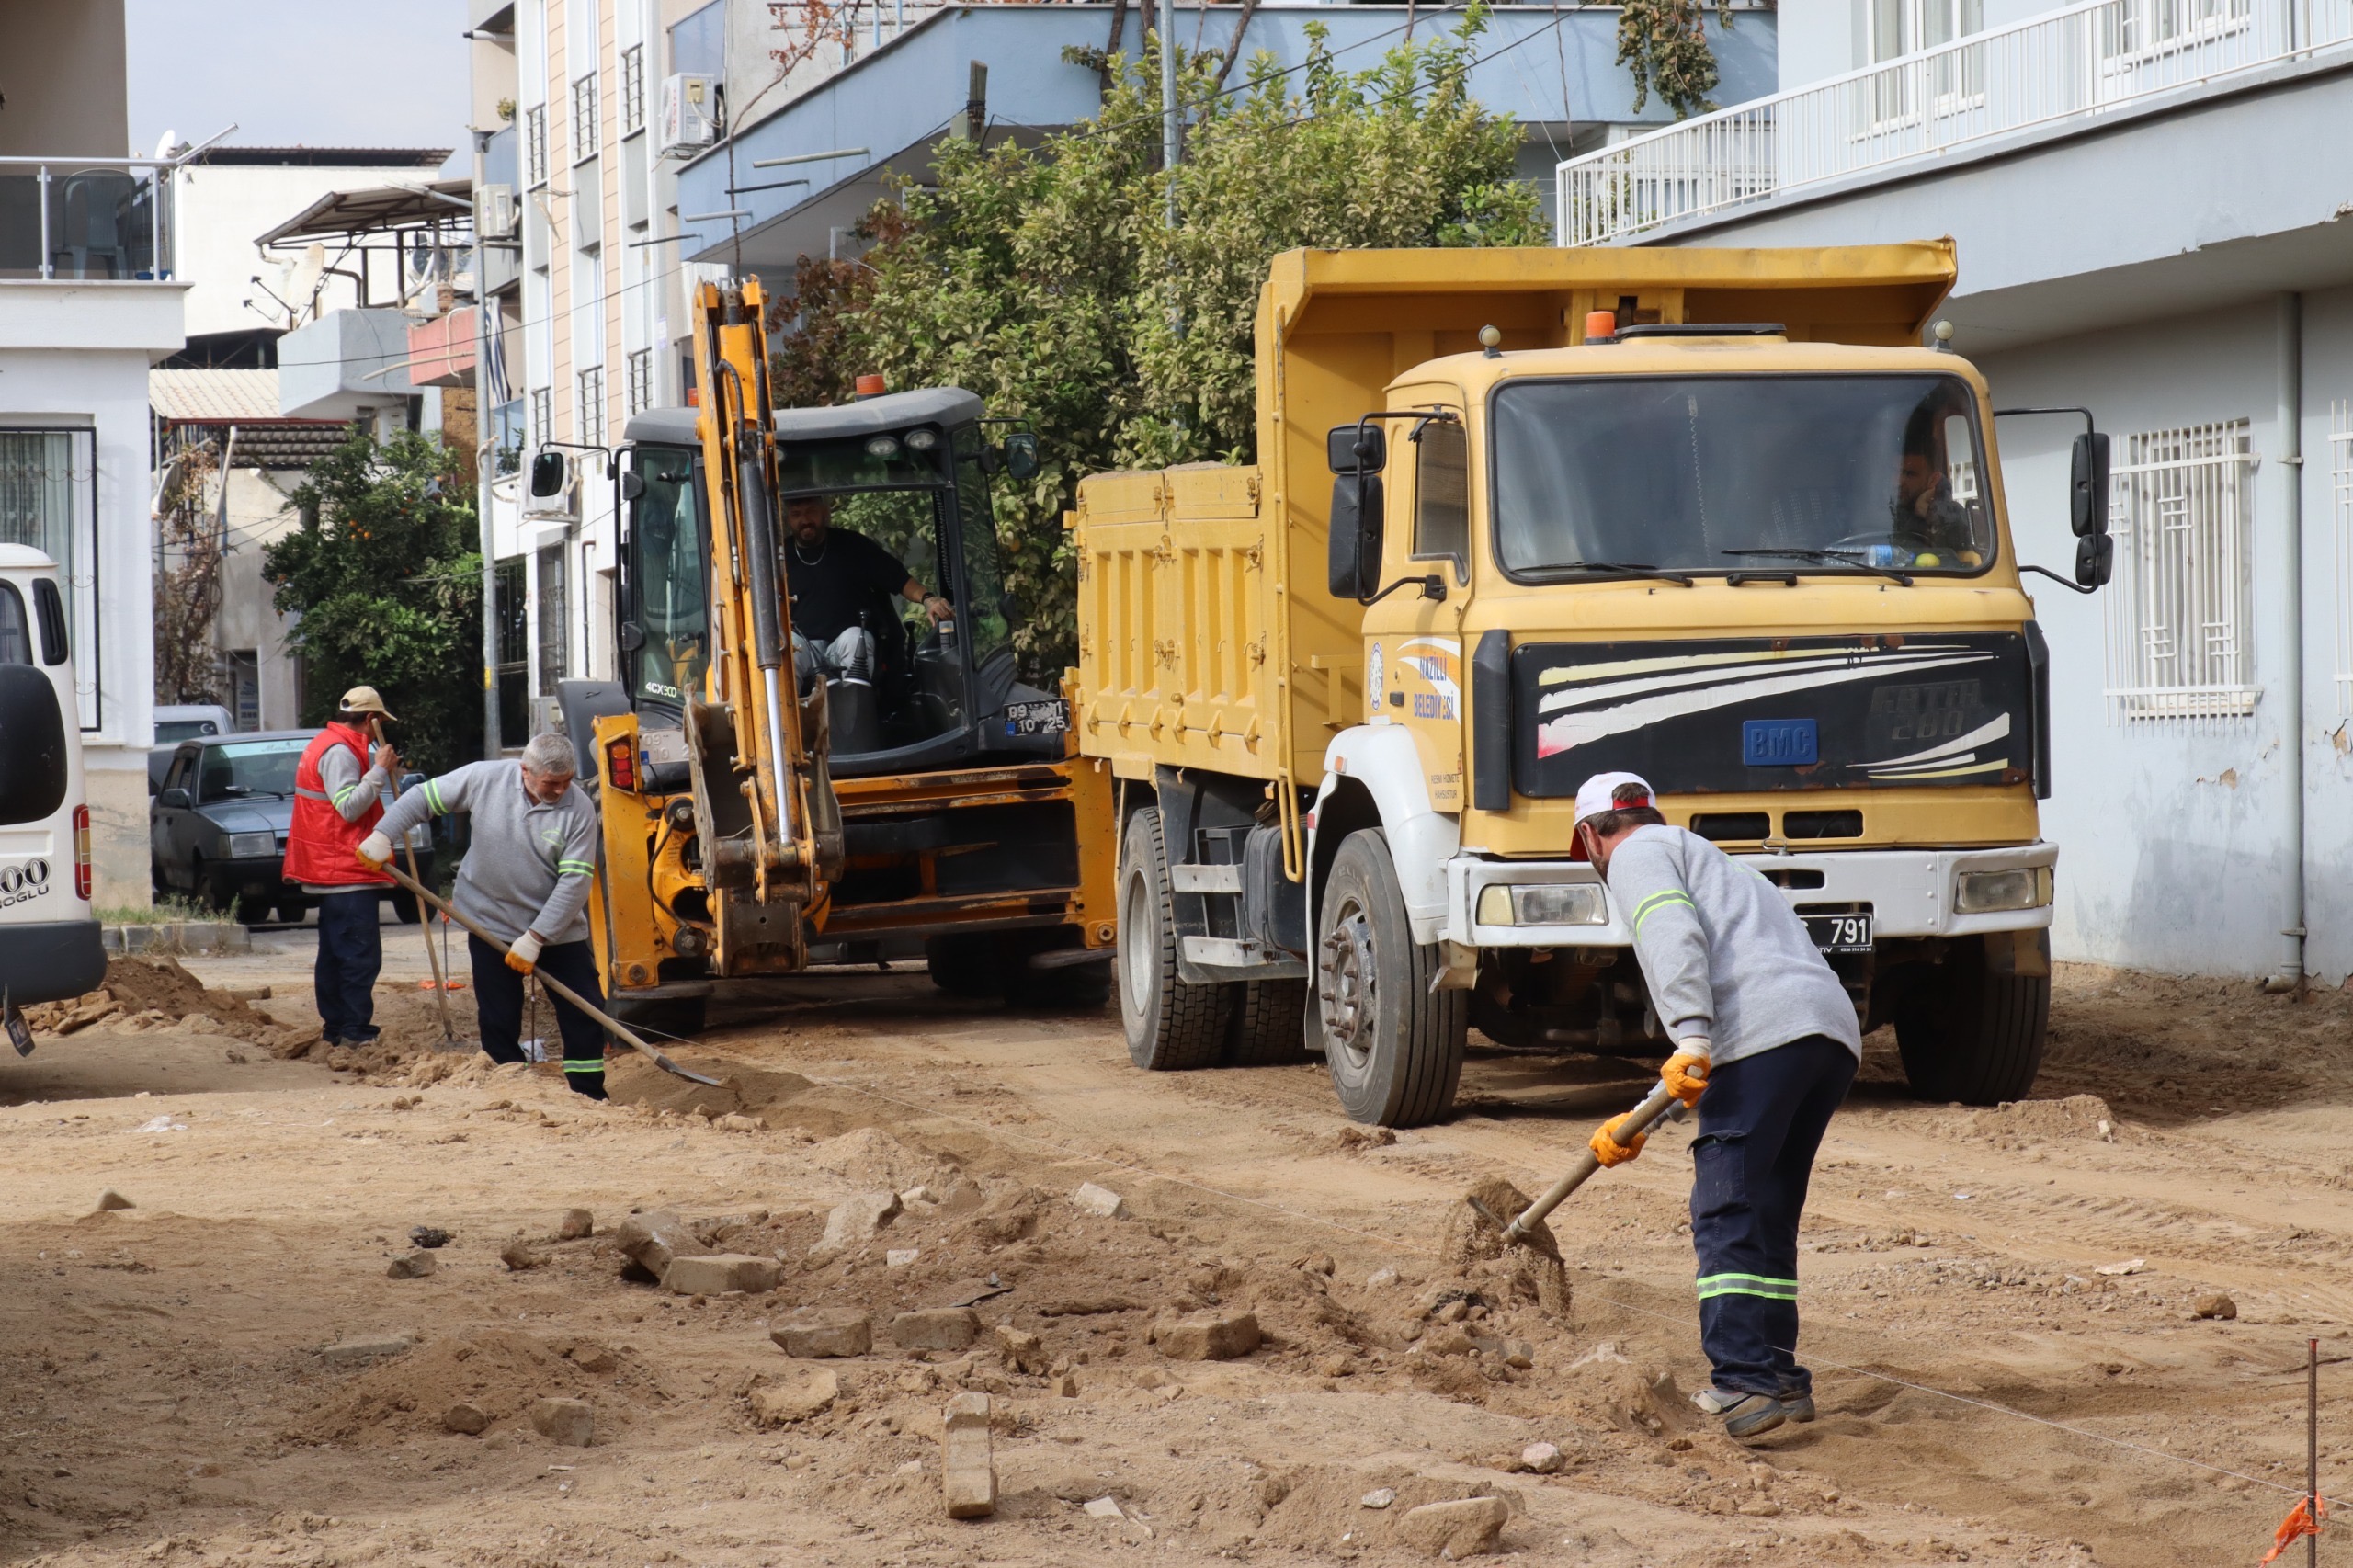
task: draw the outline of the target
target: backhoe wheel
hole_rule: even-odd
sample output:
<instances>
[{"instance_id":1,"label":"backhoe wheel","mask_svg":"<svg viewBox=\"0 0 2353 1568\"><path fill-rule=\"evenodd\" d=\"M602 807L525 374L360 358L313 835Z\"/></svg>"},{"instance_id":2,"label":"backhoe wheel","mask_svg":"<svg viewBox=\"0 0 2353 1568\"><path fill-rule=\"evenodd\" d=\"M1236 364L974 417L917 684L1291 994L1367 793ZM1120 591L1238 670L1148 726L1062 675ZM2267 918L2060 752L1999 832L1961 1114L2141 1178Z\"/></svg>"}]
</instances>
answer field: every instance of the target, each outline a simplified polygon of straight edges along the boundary
<instances>
[{"instance_id":1,"label":"backhoe wheel","mask_svg":"<svg viewBox=\"0 0 2353 1568\"><path fill-rule=\"evenodd\" d=\"M931 937L926 942L926 958L930 979L939 989L953 996L974 998L996 995L1001 971L999 943L994 933L949 935Z\"/></svg>"},{"instance_id":2,"label":"backhoe wheel","mask_svg":"<svg viewBox=\"0 0 2353 1568\"><path fill-rule=\"evenodd\" d=\"M2028 1096L2038 1074L2046 1045L2050 996L2050 977L1995 973L1986 963L1983 945L1973 940L1954 944L1961 951L1915 983L1895 1009L1894 1021L1900 1051L1912 1093L1925 1100L1987 1106Z\"/></svg>"},{"instance_id":3,"label":"backhoe wheel","mask_svg":"<svg viewBox=\"0 0 2353 1568\"><path fill-rule=\"evenodd\" d=\"M707 997L664 997L631 1001L624 995L613 997L609 1005L614 1018L647 1038L658 1050L677 1040L699 1035L706 1027ZM616 1041L615 1045L626 1055L628 1048Z\"/></svg>"},{"instance_id":4,"label":"backhoe wheel","mask_svg":"<svg viewBox=\"0 0 2353 1568\"><path fill-rule=\"evenodd\" d=\"M1303 978L1230 983L1232 1015L1223 1059L1227 1065L1250 1066L1293 1063L1308 1060L1303 1040L1302 1021L1308 1000L1308 983Z\"/></svg>"},{"instance_id":5,"label":"backhoe wheel","mask_svg":"<svg viewBox=\"0 0 2353 1568\"><path fill-rule=\"evenodd\" d=\"M1438 945L1415 943L1383 832L1370 828L1351 834L1341 845L1320 903L1315 1001L1330 1070L1343 1108L1358 1122L1393 1127L1420 1125L1443 1118L1451 1107L1464 1056L1468 991L1431 989L1442 966Z\"/></svg>"},{"instance_id":6,"label":"backhoe wheel","mask_svg":"<svg viewBox=\"0 0 2353 1568\"><path fill-rule=\"evenodd\" d=\"M1176 967L1176 943L1166 858L1157 810L1146 808L1128 818L1120 858L1117 971L1120 1008L1131 1058L1139 1067L1154 1072L1214 1066L1223 1047L1231 1006L1227 985L1190 984L1179 979Z\"/></svg>"}]
</instances>

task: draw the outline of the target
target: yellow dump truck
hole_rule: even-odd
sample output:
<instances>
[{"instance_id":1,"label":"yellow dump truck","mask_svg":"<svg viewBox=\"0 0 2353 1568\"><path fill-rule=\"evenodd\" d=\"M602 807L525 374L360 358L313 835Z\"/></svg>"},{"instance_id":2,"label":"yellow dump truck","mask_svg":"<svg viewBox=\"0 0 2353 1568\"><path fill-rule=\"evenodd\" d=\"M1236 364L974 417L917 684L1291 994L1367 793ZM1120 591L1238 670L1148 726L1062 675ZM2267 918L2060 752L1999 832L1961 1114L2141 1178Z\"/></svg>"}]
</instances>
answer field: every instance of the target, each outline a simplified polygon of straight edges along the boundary
<instances>
[{"instance_id":1,"label":"yellow dump truck","mask_svg":"<svg viewBox=\"0 0 2353 1568\"><path fill-rule=\"evenodd\" d=\"M2045 1046L2054 846L2039 835L2037 800L2050 789L2046 653L2007 528L1986 382L1963 358L1920 345L1956 274L1949 242L1838 250L1295 251L1275 259L1256 317L1257 462L1090 476L1070 517L1079 564L1078 748L1109 764L1120 790L1117 991L1132 1060L1150 1070L1324 1054L1347 1112L1368 1123L1419 1124L1448 1112L1472 1026L1503 1049L1664 1054L1621 909L1574 848L1573 798L1583 778L1620 767L1648 778L1668 819L1722 845L1784 889L1872 1026L1893 1020L1912 1085L1927 1097L1986 1103L2025 1092ZM2079 546L2071 588L2107 580L2106 443L2084 415L2072 502Z\"/></svg>"}]
</instances>

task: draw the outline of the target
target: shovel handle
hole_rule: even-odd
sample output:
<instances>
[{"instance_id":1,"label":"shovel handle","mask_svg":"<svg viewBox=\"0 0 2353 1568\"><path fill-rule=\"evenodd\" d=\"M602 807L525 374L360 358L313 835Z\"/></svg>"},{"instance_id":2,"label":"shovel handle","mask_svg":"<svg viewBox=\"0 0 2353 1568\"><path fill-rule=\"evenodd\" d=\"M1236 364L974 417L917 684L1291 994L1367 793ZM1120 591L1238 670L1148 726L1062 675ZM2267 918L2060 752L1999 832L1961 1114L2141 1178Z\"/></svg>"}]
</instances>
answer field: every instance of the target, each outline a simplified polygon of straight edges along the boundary
<instances>
[{"instance_id":1,"label":"shovel handle","mask_svg":"<svg viewBox=\"0 0 2353 1568\"><path fill-rule=\"evenodd\" d=\"M1506 1242L1516 1242L1523 1238L1600 1168L1597 1157L1588 1149L1562 1178L1509 1224L1504 1233ZM1658 1083L1632 1110L1620 1130L1628 1139L1644 1132L1668 1112L1669 1108L1680 1103L1664 1082Z\"/></svg>"},{"instance_id":2,"label":"shovel handle","mask_svg":"<svg viewBox=\"0 0 2353 1568\"><path fill-rule=\"evenodd\" d=\"M642 1054L661 1069L681 1078L706 1086L720 1086L719 1081L685 1070L613 1017L551 976L540 972L540 981L550 991L603 1026L610 1033ZM424 901L427 906L441 912L484 942L502 949L507 946L492 933L424 888L422 884L389 861L382 869Z\"/></svg>"}]
</instances>

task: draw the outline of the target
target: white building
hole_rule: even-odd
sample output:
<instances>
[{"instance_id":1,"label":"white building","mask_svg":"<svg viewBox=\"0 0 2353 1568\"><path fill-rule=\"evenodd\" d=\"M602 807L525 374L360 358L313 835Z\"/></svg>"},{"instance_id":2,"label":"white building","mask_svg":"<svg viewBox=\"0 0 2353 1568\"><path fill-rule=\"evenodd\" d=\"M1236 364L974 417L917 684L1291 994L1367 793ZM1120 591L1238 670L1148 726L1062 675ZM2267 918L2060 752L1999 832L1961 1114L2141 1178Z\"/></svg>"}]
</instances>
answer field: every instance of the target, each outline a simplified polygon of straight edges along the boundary
<instances>
[{"instance_id":1,"label":"white building","mask_svg":"<svg viewBox=\"0 0 2353 1568\"><path fill-rule=\"evenodd\" d=\"M72 588L73 642L92 825L97 903L144 904L150 893L145 755L152 739L153 674L148 375L152 364L182 347L184 284L174 278L169 168L129 156L122 6L86 0L16 0L0 21L0 59L39 62L11 80L0 122L0 540L33 545L58 560Z\"/></svg>"},{"instance_id":2,"label":"white building","mask_svg":"<svg viewBox=\"0 0 2353 1568\"><path fill-rule=\"evenodd\" d=\"M1999 406L2086 406L2114 439L2116 580L2094 598L2035 584L2052 653L2056 788L2043 824L2062 847L2055 944L2060 956L2186 972L2343 981L2353 965L2353 0L2098 0L2064 8L1964 0L1810 1L1781 12L1781 93L1561 165L1563 243L1795 245L1863 244L1949 234L1959 242L1960 286L1947 305L1957 347L1987 372ZM2000 420L2005 482L2021 559L2066 570L2075 553L2064 510L2067 419Z\"/></svg>"}]
</instances>

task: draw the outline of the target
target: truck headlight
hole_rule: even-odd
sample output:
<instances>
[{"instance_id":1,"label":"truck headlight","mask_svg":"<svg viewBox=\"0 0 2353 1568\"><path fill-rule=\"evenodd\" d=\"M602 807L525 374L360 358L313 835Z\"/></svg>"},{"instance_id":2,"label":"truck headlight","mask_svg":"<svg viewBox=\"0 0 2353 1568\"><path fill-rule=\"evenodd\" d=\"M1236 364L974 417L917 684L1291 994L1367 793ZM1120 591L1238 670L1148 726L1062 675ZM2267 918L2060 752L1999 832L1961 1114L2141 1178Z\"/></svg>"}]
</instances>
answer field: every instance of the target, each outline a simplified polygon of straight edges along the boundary
<instances>
[{"instance_id":1,"label":"truck headlight","mask_svg":"<svg viewBox=\"0 0 2353 1568\"><path fill-rule=\"evenodd\" d=\"M1602 886L1592 881L1530 885L1491 884L1482 890L1475 911L1477 923L1489 926L1595 926L1607 924L1608 915Z\"/></svg>"},{"instance_id":2,"label":"truck headlight","mask_svg":"<svg viewBox=\"0 0 2353 1568\"><path fill-rule=\"evenodd\" d=\"M265 858L276 852L276 839L272 832L234 833L226 835L228 853L233 858Z\"/></svg>"},{"instance_id":3,"label":"truck headlight","mask_svg":"<svg viewBox=\"0 0 2353 1568\"><path fill-rule=\"evenodd\" d=\"M2050 904L2053 898L2053 869L2046 867L1985 871L1963 871L1956 879L1954 907L1958 914L1973 914L2033 909Z\"/></svg>"}]
</instances>

